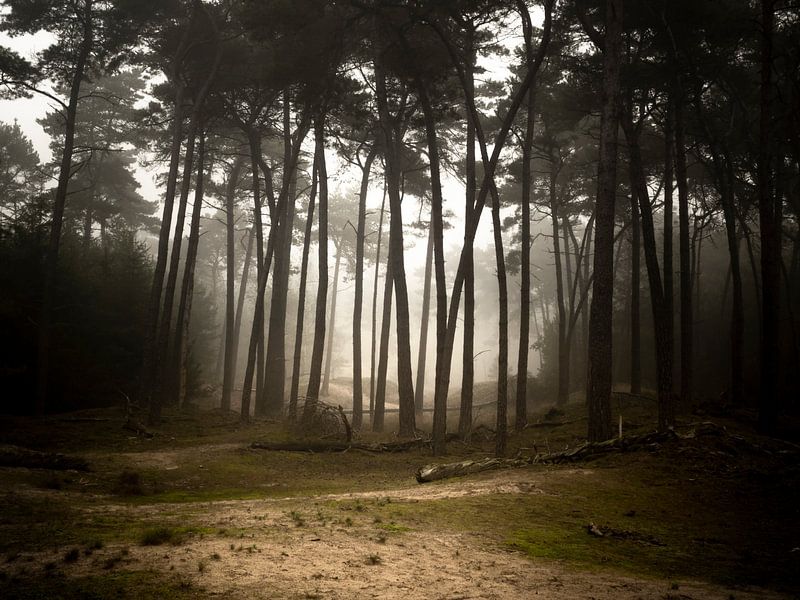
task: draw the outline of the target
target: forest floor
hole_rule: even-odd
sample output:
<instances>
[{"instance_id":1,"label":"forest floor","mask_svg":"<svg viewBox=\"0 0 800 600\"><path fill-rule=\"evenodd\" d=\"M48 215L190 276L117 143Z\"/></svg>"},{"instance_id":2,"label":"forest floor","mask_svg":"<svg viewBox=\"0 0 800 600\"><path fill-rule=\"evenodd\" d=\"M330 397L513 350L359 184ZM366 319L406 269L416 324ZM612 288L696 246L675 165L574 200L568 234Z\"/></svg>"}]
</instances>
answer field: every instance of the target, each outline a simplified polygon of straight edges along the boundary
<instances>
[{"instance_id":1,"label":"forest floor","mask_svg":"<svg viewBox=\"0 0 800 600\"><path fill-rule=\"evenodd\" d=\"M252 441L285 440L289 435L278 423L259 421L245 425L219 412L169 413L151 440L122 429L122 410L109 409L54 416L41 421L9 417L0 419L0 444L83 457L89 463L89 471L62 471L0 466L0 598L445 598L650 598L667 599L792 598L800 592L800 447L758 436L747 422L711 418L732 433L679 439L634 452L618 452L587 462L555 466L539 464L419 485L413 472L424 464L488 456L493 445L489 435L476 435L470 443L450 442L447 457L433 459L426 448L391 454L351 450L339 453L274 452L249 448ZM560 450L581 443L586 425L579 402L545 420L545 407L530 418L540 424L510 438L511 455ZM626 434L654 428L652 402L620 398L614 411L623 413ZM686 415L678 431L691 431L691 422L710 418ZM591 522L607 534L601 538L587 532ZM365 434L365 441L391 438Z\"/></svg>"}]
</instances>

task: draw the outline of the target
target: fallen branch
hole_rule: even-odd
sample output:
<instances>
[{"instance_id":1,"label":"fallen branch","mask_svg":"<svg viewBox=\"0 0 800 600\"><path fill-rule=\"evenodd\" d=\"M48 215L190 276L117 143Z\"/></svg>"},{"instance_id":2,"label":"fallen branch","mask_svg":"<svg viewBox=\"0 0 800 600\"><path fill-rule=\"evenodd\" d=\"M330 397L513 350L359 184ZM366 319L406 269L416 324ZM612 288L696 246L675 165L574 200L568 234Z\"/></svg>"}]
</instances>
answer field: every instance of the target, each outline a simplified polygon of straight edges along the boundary
<instances>
[{"instance_id":1,"label":"fallen branch","mask_svg":"<svg viewBox=\"0 0 800 600\"><path fill-rule=\"evenodd\" d=\"M529 459L513 459L487 458L478 461L469 460L456 463L435 464L422 467L414 474L419 483L425 483L448 478L462 476L490 470L521 467L531 464Z\"/></svg>"},{"instance_id":2,"label":"fallen branch","mask_svg":"<svg viewBox=\"0 0 800 600\"><path fill-rule=\"evenodd\" d=\"M1 445L0 450L0 466L16 468L34 468L56 470L68 470L89 471L89 464L84 458L55 453L42 452L11 445Z\"/></svg>"}]
</instances>

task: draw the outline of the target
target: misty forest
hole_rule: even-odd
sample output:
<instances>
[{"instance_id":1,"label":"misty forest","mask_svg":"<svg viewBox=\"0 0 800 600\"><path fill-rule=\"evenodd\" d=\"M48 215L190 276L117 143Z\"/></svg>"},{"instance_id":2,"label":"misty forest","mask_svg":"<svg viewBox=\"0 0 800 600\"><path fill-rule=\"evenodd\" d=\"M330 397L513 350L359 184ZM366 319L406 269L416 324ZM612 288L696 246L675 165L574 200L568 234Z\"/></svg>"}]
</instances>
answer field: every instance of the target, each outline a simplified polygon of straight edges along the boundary
<instances>
[{"instance_id":1,"label":"misty forest","mask_svg":"<svg viewBox=\"0 0 800 600\"><path fill-rule=\"evenodd\" d=\"M800 587L800 4L787 0L1 0L0 25L0 598L442 598L721 598L792 598Z\"/></svg>"}]
</instances>

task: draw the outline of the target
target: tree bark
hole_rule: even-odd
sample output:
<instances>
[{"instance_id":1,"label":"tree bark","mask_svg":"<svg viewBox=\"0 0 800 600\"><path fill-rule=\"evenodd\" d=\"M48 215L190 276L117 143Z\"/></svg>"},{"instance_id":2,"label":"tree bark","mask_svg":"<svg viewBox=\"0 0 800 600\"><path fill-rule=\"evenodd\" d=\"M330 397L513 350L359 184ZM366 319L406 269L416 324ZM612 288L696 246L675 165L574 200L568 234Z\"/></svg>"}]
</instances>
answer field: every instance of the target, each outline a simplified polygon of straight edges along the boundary
<instances>
[{"instance_id":1,"label":"tree bark","mask_svg":"<svg viewBox=\"0 0 800 600\"><path fill-rule=\"evenodd\" d=\"M83 33L71 82L70 91L65 117L65 135L59 170L58 181L54 198L51 228L45 264L38 335L37 380L35 411L38 416L44 415L47 404L52 332L53 303L56 293L59 248L69 181L72 174L72 159L74 147L75 125L81 85L87 66L89 55L94 44L94 30L92 16L93 0L84 0L84 4L81 19L83 23Z\"/></svg>"},{"instance_id":2,"label":"tree bark","mask_svg":"<svg viewBox=\"0 0 800 600\"><path fill-rule=\"evenodd\" d=\"M318 217L318 287L316 300L315 321L315 328L312 352L312 358L303 417L304 422L309 422L314 413L319 396L325 340L328 279L328 183L326 163L324 152L325 114L318 114L315 120L315 153L318 176L319 208Z\"/></svg>"},{"instance_id":3,"label":"tree bark","mask_svg":"<svg viewBox=\"0 0 800 600\"><path fill-rule=\"evenodd\" d=\"M563 406L567 403L569 394L569 346L566 335L568 320L565 300L561 246L561 237L558 216L557 181L560 164L556 163L556 158L553 154L551 148L550 161L549 196L552 227L553 251L555 265L556 291L558 318L558 374L557 405Z\"/></svg>"},{"instance_id":4,"label":"tree bark","mask_svg":"<svg viewBox=\"0 0 800 600\"><path fill-rule=\"evenodd\" d=\"M235 318L234 325L233 348L233 352L231 368L232 381L236 381L237 373L238 360L243 312L249 278L250 266L252 259L254 240L255 242L255 233L252 228L248 230L247 236L248 240L245 252L245 257L241 276Z\"/></svg>"},{"instance_id":5,"label":"tree bark","mask_svg":"<svg viewBox=\"0 0 800 600\"><path fill-rule=\"evenodd\" d=\"M667 101L664 129L665 146L664 167L664 212L663 235L663 258L664 310L665 326L671 356L670 363L674 362L674 312L673 225L674 157L674 117L672 100L670 97Z\"/></svg>"},{"instance_id":6,"label":"tree bark","mask_svg":"<svg viewBox=\"0 0 800 600\"><path fill-rule=\"evenodd\" d=\"M370 379L370 404L369 408L370 422L374 418L376 382L375 380L376 358L377 332L377 310L378 284L380 264L381 247L382 239L386 197L386 186L384 183L384 192L381 206L378 235L376 254L375 271L373 286L372 317L371 354Z\"/></svg>"},{"instance_id":7,"label":"tree bark","mask_svg":"<svg viewBox=\"0 0 800 600\"><path fill-rule=\"evenodd\" d=\"M226 225L226 242L227 254L226 265L227 269L226 286L226 305L224 367L221 406L223 413L231 410L231 396L233 385L236 348L235 333L235 312L234 308L235 296L235 281L236 275L234 226L235 214L235 195L242 164L241 158L236 157L229 176L226 188L225 202L227 214Z\"/></svg>"},{"instance_id":8,"label":"tree bark","mask_svg":"<svg viewBox=\"0 0 800 600\"><path fill-rule=\"evenodd\" d=\"M189 356L189 329L193 296L195 271L200 235L200 220L202 208L205 178L204 164L205 158L205 132L201 130L199 134L199 143L197 159L197 177L195 187L195 194L181 290L176 326L176 336L174 354L178 358L177 395L178 406L183 406L186 400Z\"/></svg>"},{"instance_id":9,"label":"tree bark","mask_svg":"<svg viewBox=\"0 0 800 600\"><path fill-rule=\"evenodd\" d=\"M403 437L415 435L415 425L414 402L411 360L409 311L404 259L402 210L400 192L399 133L389 111L386 87L386 78L380 50L375 47L374 65L376 85L376 95L380 124L384 139L388 191L391 215L390 220L390 252L396 299L396 322L399 402L400 406L399 435Z\"/></svg>"},{"instance_id":10,"label":"tree bark","mask_svg":"<svg viewBox=\"0 0 800 600\"><path fill-rule=\"evenodd\" d=\"M393 282L391 255L393 250L390 244L387 259L387 266L384 287L380 342L379 349L378 372L376 388L375 405L372 426L373 432L383 432L384 426L386 390L388 363L388 352L391 323Z\"/></svg>"},{"instance_id":11,"label":"tree bark","mask_svg":"<svg viewBox=\"0 0 800 600\"><path fill-rule=\"evenodd\" d=\"M427 345L430 305L430 299L433 264L433 227L430 223L426 253L423 291L421 321L415 389L415 412L418 417L422 416L424 404L424 388L427 352Z\"/></svg>"},{"instance_id":12,"label":"tree bark","mask_svg":"<svg viewBox=\"0 0 800 600\"><path fill-rule=\"evenodd\" d=\"M357 430L361 429L363 420L363 388L362 365L362 315L364 276L364 257L366 214L366 201L372 164L377 154L376 146L373 144L368 153L362 168L362 178L359 193L359 208L356 232L356 256L355 295L353 311L353 406L352 427Z\"/></svg>"},{"instance_id":13,"label":"tree bark","mask_svg":"<svg viewBox=\"0 0 800 600\"><path fill-rule=\"evenodd\" d=\"M331 297L330 317L329 320L323 377L320 395L326 398L329 394L329 386L332 363L333 344L335 333L336 310L337 306L340 268L342 256L342 247L344 243L343 238L340 238L339 245L334 244L336 251L336 257L333 276L333 287Z\"/></svg>"},{"instance_id":14,"label":"tree bark","mask_svg":"<svg viewBox=\"0 0 800 600\"><path fill-rule=\"evenodd\" d=\"M677 179L679 212L680 306L680 400L683 408L693 407L693 319L692 296L691 251L689 221L689 202L684 113L684 97L682 89L679 83L677 98L675 104L675 170Z\"/></svg>"},{"instance_id":15,"label":"tree bark","mask_svg":"<svg viewBox=\"0 0 800 600\"><path fill-rule=\"evenodd\" d=\"M606 0L605 30L601 124L595 232L594 278L590 317L588 360L588 400L589 413L588 438L590 442L605 441L613 436L610 407L612 359L613 267L613 257L615 214L617 145L620 66L622 36L623 0Z\"/></svg>"},{"instance_id":16,"label":"tree bark","mask_svg":"<svg viewBox=\"0 0 800 600\"><path fill-rule=\"evenodd\" d=\"M640 394L642 374L641 365L641 314L640 305L641 255L640 222L637 191L633 176L629 169L630 179L631 226L631 302L630 325L631 329L630 336L630 394Z\"/></svg>"},{"instance_id":17,"label":"tree bark","mask_svg":"<svg viewBox=\"0 0 800 600\"><path fill-rule=\"evenodd\" d=\"M780 368L780 290L781 234L780 211L774 194L772 133L772 97L773 35L775 16L775 0L761 0L761 38L760 117L757 173L761 251L762 293L762 329L760 353L761 376L760 383L759 426L762 431L769 434L774 433L779 407L778 399Z\"/></svg>"},{"instance_id":18,"label":"tree bark","mask_svg":"<svg viewBox=\"0 0 800 600\"><path fill-rule=\"evenodd\" d=\"M302 357L302 345L303 339L308 268L315 204L318 184L317 169L317 158L315 153L314 161L312 167L312 184L309 199L301 264L300 279L296 325L292 375L289 404L289 420L293 422L296 418L299 395L300 376Z\"/></svg>"}]
</instances>

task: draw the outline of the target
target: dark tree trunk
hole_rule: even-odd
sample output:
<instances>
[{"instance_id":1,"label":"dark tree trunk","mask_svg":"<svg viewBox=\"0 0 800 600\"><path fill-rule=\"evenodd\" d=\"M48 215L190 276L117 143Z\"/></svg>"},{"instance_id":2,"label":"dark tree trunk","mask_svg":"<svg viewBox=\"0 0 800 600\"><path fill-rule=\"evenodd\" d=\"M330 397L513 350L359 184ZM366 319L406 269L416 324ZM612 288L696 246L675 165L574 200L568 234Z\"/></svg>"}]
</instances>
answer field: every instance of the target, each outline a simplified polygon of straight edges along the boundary
<instances>
[{"instance_id":1,"label":"dark tree trunk","mask_svg":"<svg viewBox=\"0 0 800 600\"><path fill-rule=\"evenodd\" d=\"M630 340L630 393L640 395L642 374L641 365L641 313L640 309L641 263L640 219L636 186L631 173L630 178L631 222L631 285Z\"/></svg>"},{"instance_id":2,"label":"dark tree trunk","mask_svg":"<svg viewBox=\"0 0 800 600\"><path fill-rule=\"evenodd\" d=\"M672 345L669 333L668 321L672 319L672 315L667 313L663 286L659 268L654 223L645 174L643 169L638 137L638 133L629 115L622 122L628 144L632 174L636 183L641 219L641 224L655 332L657 383L659 431L663 431L675 425L675 409L672 393Z\"/></svg>"},{"instance_id":3,"label":"dark tree trunk","mask_svg":"<svg viewBox=\"0 0 800 600\"><path fill-rule=\"evenodd\" d=\"M388 364L388 354L390 330L391 326L393 284L391 255L393 250L390 244L387 260L387 267L384 287L378 367L375 401L372 428L373 432L382 432L384 428L385 407Z\"/></svg>"},{"instance_id":4,"label":"dark tree trunk","mask_svg":"<svg viewBox=\"0 0 800 600\"><path fill-rule=\"evenodd\" d=\"M341 238L338 245L334 244L336 251L336 257L333 276L333 286L331 298L330 316L328 324L324 370L320 395L325 398L329 395L329 387L332 364L333 343L335 335L335 326L338 295L340 268L342 256L342 246L345 241Z\"/></svg>"},{"instance_id":5,"label":"dark tree trunk","mask_svg":"<svg viewBox=\"0 0 800 600\"><path fill-rule=\"evenodd\" d=\"M569 346L566 335L568 320L566 308L561 254L561 236L558 217L557 182L558 172L561 168L556 163L556 158L551 152L550 159L549 197L552 227L553 250L554 254L556 281L556 290L558 317L558 376L557 403L560 407L566 404L569 396Z\"/></svg>"},{"instance_id":6,"label":"dark tree trunk","mask_svg":"<svg viewBox=\"0 0 800 600\"><path fill-rule=\"evenodd\" d=\"M376 85L376 95L380 124L384 140L388 192L390 204L390 252L396 299L397 323L396 327L397 345L399 404L399 435L403 437L415 435L414 401L411 362L409 311L404 259L402 211L400 191L400 179L401 175L398 152L399 132L389 112L386 87L386 77L382 63L381 53L376 48L374 64Z\"/></svg>"},{"instance_id":7,"label":"dark tree trunk","mask_svg":"<svg viewBox=\"0 0 800 600\"><path fill-rule=\"evenodd\" d=\"M495 190L492 207L492 216L498 285L499 309L498 329L499 337L498 370L495 456L501 457L505 454L507 443L507 415L508 393L507 389L508 361L508 299L507 284L500 215L500 203L499 196Z\"/></svg>"},{"instance_id":8,"label":"dark tree trunk","mask_svg":"<svg viewBox=\"0 0 800 600\"><path fill-rule=\"evenodd\" d=\"M444 348L447 325L447 303L443 240L443 202L441 184L439 149L434 112L425 83L418 79L417 83L424 117L431 178L431 228L430 235L433 244L434 266L436 285L436 387L441 387L444 383L440 380L446 376L449 380L449 373L445 374L442 369ZM447 409L446 397L434 397L433 440L433 453L438 456L446 452ZM422 392L420 390L420 408L421 413ZM421 367L424 371L424 362ZM427 319L427 313L423 318Z\"/></svg>"},{"instance_id":9,"label":"dark tree trunk","mask_svg":"<svg viewBox=\"0 0 800 600\"><path fill-rule=\"evenodd\" d=\"M760 354L761 374L759 412L759 426L764 433L774 433L779 405L778 401L780 368L780 314L781 212L774 193L773 167L774 161L772 143L772 99L773 35L775 16L775 0L761 0L761 49L760 115L758 158L758 187L762 285L762 330Z\"/></svg>"},{"instance_id":10,"label":"dark tree trunk","mask_svg":"<svg viewBox=\"0 0 800 600\"><path fill-rule=\"evenodd\" d=\"M366 216L366 199L368 191L371 168L377 153L376 148L373 144L369 151L362 167L362 178L359 193L359 208L356 232L356 256L355 295L353 313L353 408L352 427L361 430L363 418L362 343L362 316L364 277L364 255Z\"/></svg>"},{"instance_id":11,"label":"dark tree trunk","mask_svg":"<svg viewBox=\"0 0 800 600\"><path fill-rule=\"evenodd\" d=\"M664 128L665 146L664 169L664 211L663 234L663 260L664 308L665 328L670 355L670 364L674 363L674 310L673 229L674 153L674 118L672 100L668 99L666 109ZM673 393L671 387L669 393Z\"/></svg>"},{"instance_id":12,"label":"dark tree trunk","mask_svg":"<svg viewBox=\"0 0 800 600\"><path fill-rule=\"evenodd\" d=\"M421 317L420 318L420 332L415 391L415 412L418 418L422 416L424 405L424 388L427 352L427 343L430 308L430 299L433 265L433 227L430 223L426 253Z\"/></svg>"},{"instance_id":13,"label":"dark tree trunk","mask_svg":"<svg viewBox=\"0 0 800 600\"><path fill-rule=\"evenodd\" d=\"M318 181L317 176L317 159L315 154L312 170L312 184L309 198L302 256L296 325L292 375L289 404L289 420L293 422L296 418L300 381L305 312L305 301L307 285L308 265L313 224L313 220Z\"/></svg>"},{"instance_id":14,"label":"dark tree trunk","mask_svg":"<svg viewBox=\"0 0 800 600\"><path fill-rule=\"evenodd\" d=\"M296 178L295 167L292 158L294 152L291 129L290 95L288 91L284 93L283 112L284 174L281 189L281 197L283 210L279 217L280 223L278 227L269 320L269 335L265 357L265 382L262 393L257 396L256 414L277 417L283 415L286 377L286 350L285 346L288 291L291 257L292 238L296 198L294 191ZM298 130L299 135L296 143L301 145L305 132Z\"/></svg>"},{"instance_id":15,"label":"dark tree trunk","mask_svg":"<svg viewBox=\"0 0 800 600\"><path fill-rule=\"evenodd\" d=\"M226 241L227 253L226 264L227 268L226 287L226 305L224 367L221 406L223 413L231 410L231 395L233 387L236 349L235 330L235 278L236 273L234 224L235 220L235 196L242 164L241 159L236 158L232 167L226 187L225 204L227 213L226 226ZM243 281L245 276L243 271Z\"/></svg>"},{"instance_id":16,"label":"dark tree trunk","mask_svg":"<svg viewBox=\"0 0 800 600\"><path fill-rule=\"evenodd\" d=\"M612 359L613 265L615 211L619 84L622 32L623 0L607 0L605 4L605 29L601 123L595 232L594 276L590 318L588 361L588 405L589 411L588 438L590 442L605 441L613 436L610 407Z\"/></svg>"},{"instance_id":17,"label":"dark tree trunk","mask_svg":"<svg viewBox=\"0 0 800 600\"><path fill-rule=\"evenodd\" d=\"M464 325L462 362L462 380L458 431L461 439L466 440L471 432L474 377L474 322L475 308L473 242L469 234L472 219L478 217L473 214L476 197L476 164L475 147L476 139L475 126L469 114L467 122L465 174L466 178L464 256ZM474 68L476 57L472 30L468 34L468 57L465 80L469 97L474 96Z\"/></svg>"},{"instance_id":18,"label":"dark tree trunk","mask_svg":"<svg viewBox=\"0 0 800 600\"><path fill-rule=\"evenodd\" d=\"M247 234L248 241L245 252L245 256L240 283L236 311L234 324L233 351L231 370L233 381L235 381L237 374L238 359L240 342L241 328L244 306L249 278L250 266L252 259L254 240L255 242L255 231L251 228Z\"/></svg>"},{"instance_id":19,"label":"dark tree trunk","mask_svg":"<svg viewBox=\"0 0 800 600\"><path fill-rule=\"evenodd\" d=\"M326 163L324 152L325 114L319 114L315 120L315 154L318 176L319 205L318 220L318 285L315 314L315 327L309 378L303 417L304 422L309 422L314 413L319 396L325 343L328 278L328 183Z\"/></svg>"},{"instance_id":20,"label":"dark tree trunk","mask_svg":"<svg viewBox=\"0 0 800 600\"><path fill-rule=\"evenodd\" d=\"M376 383L375 379L377 332L377 309L378 287L382 238L385 211L386 191L386 186L384 183L384 192L381 206L376 254L375 271L373 286L372 317L371 354L370 379L370 404L369 408L370 420L374 419L375 399L375 389Z\"/></svg>"},{"instance_id":21,"label":"dark tree trunk","mask_svg":"<svg viewBox=\"0 0 800 600\"><path fill-rule=\"evenodd\" d=\"M205 132L200 131L197 161L197 175L195 187L195 194L188 242L177 317L174 355L177 366L177 400L179 407L184 405L187 393L187 384L189 353L189 327L191 315L195 271L200 235L200 220L202 208L205 178L204 164L205 158Z\"/></svg>"},{"instance_id":22,"label":"dark tree trunk","mask_svg":"<svg viewBox=\"0 0 800 600\"><path fill-rule=\"evenodd\" d=\"M71 83L70 92L65 118L65 137L59 169L59 176L54 198L51 228L45 265L38 338L36 414L40 416L44 414L47 404L50 356L53 303L56 293L60 240L69 181L72 174L72 159L74 147L75 124L77 115L77 107L80 96L80 87L87 67L87 63L94 41L92 14L93 0L85 0L82 18L84 25L83 34Z\"/></svg>"},{"instance_id":23,"label":"dark tree trunk","mask_svg":"<svg viewBox=\"0 0 800 600\"><path fill-rule=\"evenodd\" d=\"M684 113L684 97L680 87L675 105L675 169L678 191L679 215L680 295L680 400L683 409L693 406L692 382L693 378L693 324L690 235L689 224L689 204Z\"/></svg>"}]
</instances>

